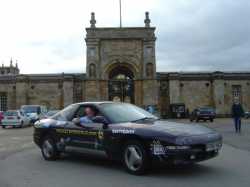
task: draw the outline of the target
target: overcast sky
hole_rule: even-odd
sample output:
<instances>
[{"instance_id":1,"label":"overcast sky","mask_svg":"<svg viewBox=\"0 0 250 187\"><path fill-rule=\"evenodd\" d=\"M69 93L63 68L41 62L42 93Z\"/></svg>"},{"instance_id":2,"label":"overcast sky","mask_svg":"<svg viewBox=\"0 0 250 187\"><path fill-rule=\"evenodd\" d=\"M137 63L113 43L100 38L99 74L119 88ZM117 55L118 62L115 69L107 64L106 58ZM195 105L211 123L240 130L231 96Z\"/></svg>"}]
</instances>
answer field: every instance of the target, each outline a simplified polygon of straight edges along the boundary
<instances>
[{"instance_id":1,"label":"overcast sky","mask_svg":"<svg viewBox=\"0 0 250 187\"><path fill-rule=\"evenodd\" d=\"M151 25L156 27L157 45L156 55L157 57L157 71L250 71L250 0L122 0L123 8L123 26L144 26L144 12L149 10L152 23ZM22 73L57 73L66 72L73 73L77 72L80 73L85 72L85 27L89 27L90 14L93 10L96 14L97 26L104 27L115 27L119 26L119 0L4 0L0 0L0 62L8 66L11 56L15 62L17 60Z\"/></svg>"}]
</instances>

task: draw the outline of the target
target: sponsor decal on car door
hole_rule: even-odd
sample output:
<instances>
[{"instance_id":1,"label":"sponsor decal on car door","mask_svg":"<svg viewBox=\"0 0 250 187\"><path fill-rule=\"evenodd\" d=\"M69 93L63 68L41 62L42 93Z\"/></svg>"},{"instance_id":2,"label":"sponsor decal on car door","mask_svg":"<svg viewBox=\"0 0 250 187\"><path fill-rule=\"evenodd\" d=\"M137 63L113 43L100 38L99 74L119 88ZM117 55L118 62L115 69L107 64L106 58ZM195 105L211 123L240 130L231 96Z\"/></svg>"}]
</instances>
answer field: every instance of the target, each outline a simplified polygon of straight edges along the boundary
<instances>
[{"instance_id":1,"label":"sponsor decal on car door","mask_svg":"<svg viewBox=\"0 0 250 187\"><path fill-rule=\"evenodd\" d=\"M70 146L82 148L97 149L102 149L103 136L103 132L101 128L95 127L81 127L73 126L75 127L64 128L60 128L56 129L56 133L61 135L61 137L65 143L66 146Z\"/></svg>"}]
</instances>

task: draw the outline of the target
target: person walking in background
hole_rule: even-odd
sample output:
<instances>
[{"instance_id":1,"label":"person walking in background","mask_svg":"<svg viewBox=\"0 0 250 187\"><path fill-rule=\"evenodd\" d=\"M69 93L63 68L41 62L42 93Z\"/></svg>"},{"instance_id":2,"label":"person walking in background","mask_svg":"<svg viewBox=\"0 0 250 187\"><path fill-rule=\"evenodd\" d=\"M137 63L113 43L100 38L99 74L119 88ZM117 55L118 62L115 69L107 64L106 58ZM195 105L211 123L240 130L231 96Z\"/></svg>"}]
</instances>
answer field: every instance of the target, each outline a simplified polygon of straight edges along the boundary
<instances>
[{"instance_id":1,"label":"person walking in background","mask_svg":"<svg viewBox=\"0 0 250 187\"><path fill-rule=\"evenodd\" d=\"M236 133L241 132L241 117L245 116L244 115L244 111L238 99L235 99L234 104L232 106L232 116L234 120L235 128Z\"/></svg>"},{"instance_id":2,"label":"person walking in background","mask_svg":"<svg viewBox=\"0 0 250 187\"><path fill-rule=\"evenodd\" d=\"M152 105L148 105L147 110L149 113L153 114L154 113L154 109Z\"/></svg>"}]
</instances>

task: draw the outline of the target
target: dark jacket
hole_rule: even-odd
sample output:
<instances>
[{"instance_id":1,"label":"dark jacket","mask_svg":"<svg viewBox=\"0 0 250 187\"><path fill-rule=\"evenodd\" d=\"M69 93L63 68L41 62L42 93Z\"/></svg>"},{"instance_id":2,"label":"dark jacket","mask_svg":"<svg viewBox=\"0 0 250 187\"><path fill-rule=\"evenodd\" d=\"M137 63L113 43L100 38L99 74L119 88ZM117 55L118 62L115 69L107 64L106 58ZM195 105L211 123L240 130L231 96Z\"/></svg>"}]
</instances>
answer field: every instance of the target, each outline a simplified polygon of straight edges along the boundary
<instances>
[{"instance_id":1,"label":"dark jacket","mask_svg":"<svg viewBox=\"0 0 250 187\"><path fill-rule=\"evenodd\" d=\"M244 116L244 111L241 105L242 104L233 104L232 109L232 117L240 117Z\"/></svg>"}]
</instances>

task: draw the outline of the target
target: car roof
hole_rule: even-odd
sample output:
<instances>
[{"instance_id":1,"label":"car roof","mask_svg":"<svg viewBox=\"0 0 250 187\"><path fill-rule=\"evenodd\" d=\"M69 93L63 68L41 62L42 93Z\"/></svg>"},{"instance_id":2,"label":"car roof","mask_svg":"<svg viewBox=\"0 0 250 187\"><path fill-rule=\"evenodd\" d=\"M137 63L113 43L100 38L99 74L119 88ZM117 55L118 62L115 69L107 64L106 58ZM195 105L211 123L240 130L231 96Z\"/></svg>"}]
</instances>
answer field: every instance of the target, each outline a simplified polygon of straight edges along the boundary
<instances>
[{"instance_id":1,"label":"car roof","mask_svg":"<svg viewBox=\"0 0 250 187\"><path fill-rule=\"evenodd\" d=\"M119 102L105 101L94 101L92 102L83 102L75 103L72 105L77 105L88 104L97 105L109 103L109 104L112 103L121 103Z\"/></svg>"},{"instance_id":2,"label":"car roof","mask_svg":"<svg viewBox=\"0 0 250 187\"><path fill-rule=\"evenodd\" d=\"M19 110L8 110L5 112L19 112Z\"/></svg>"},{"instance_id":3,"label":"car roof","mask_svg":"<svg viewBox=\"0 0 250 187\"><path fill-rule=\"evenodd\" d=\"M20 107L39 107L44 105L23 105Z\"/></svg>"},{"instance_id":4,"label":"car roof","mask_svg":"<svg viewBox=\"0 0 250 187\"><path fill-rule=\"evenodd\" d=\"M215 109L212 107L208 107L210 106L206 107L207 106L203 107L199 107L198 109Z\"/></svg>"}]
</instances>

